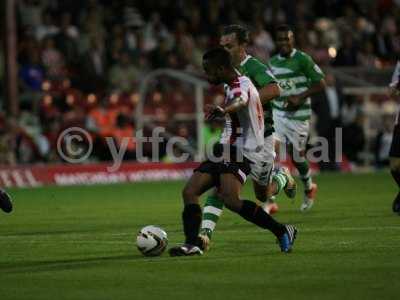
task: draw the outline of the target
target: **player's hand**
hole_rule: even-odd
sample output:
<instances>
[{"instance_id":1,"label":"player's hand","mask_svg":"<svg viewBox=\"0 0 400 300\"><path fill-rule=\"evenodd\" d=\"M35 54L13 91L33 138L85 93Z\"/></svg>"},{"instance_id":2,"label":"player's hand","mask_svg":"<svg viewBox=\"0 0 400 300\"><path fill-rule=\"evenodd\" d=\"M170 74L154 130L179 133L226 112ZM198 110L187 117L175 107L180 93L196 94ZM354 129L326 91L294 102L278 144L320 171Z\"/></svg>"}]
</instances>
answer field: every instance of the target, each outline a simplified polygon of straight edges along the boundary
<instances>
[{"instance_id":1,"label":"player's hand","mask_svg":"<svg viewBox=\"0 0 400 300\"><path fill-rule=\"evenodd\" d=\"M285 105L285 108L289 110L289 111L294 110L295 110L301 105L303 101L302 100L299 96L295 95L292 95L287 97L287 101Z\"/></svg>"},{"instance_id":2,"label":"player's hand","mask_svg":"<svg viewBox=\"0 0 400 300\"><path fill-rule=\"evenodd\" d=\"M225 113L223 108L217 105L211 104L213 105L208 104L210 105L206 105L205 115L205 119L208 121L210 121L216 118L223 117Z\"/></svg>"},{"instance_id":3,"label":"player's hand","mask_svg":"<svg viewBox=\"0 0 400 300\"><path fill-rule=\"evenodd\" d=\"M290 104L294 106L298 106L302 104L302 99L297 95L292 95L288 97L287 100Z\"/></svg>"}]
</instances>

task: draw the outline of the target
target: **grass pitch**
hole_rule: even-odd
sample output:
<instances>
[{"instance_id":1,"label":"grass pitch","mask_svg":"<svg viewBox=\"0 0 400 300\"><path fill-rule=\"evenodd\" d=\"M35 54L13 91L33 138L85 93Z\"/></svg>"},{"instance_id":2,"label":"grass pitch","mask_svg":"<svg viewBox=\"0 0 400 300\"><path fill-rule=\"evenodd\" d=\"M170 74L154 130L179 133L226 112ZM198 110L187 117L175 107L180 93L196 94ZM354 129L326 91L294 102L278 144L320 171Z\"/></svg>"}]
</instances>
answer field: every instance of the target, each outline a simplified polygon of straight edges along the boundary
<instances>
[{"instance_id":1,"label":"grass pitch","mask_svg":"<svg viewBox=\"0 0 400 300\"><path fill-rule=\"evenodd\" d=\"M226 210L217 227L210 252L201 257L170 258L167 254L154 258L143 257L136 249L135 242L136 233L143 225L154 224L162 226L169 235L170 245L181 242L183 238L180 221L181 207L180 192L184 182L80 187L58 187L11 190L16 210L10 215L0 214L0 299L75 299L315 299L394 299L398 297L400 286L400 217L391 213L391 202L397 190L388 173L358 175L346 174L326 174L316 177L319 187L318 201L310 213L302 214L298 210L302 199L298 196L294 204L283 197L279 199L280 210L276 217L279 221L294 223L300 229L292 254L280 253L273 236ZM250 184L245 189L244 196L253 199Z\"/></svg>"}]
</instances>

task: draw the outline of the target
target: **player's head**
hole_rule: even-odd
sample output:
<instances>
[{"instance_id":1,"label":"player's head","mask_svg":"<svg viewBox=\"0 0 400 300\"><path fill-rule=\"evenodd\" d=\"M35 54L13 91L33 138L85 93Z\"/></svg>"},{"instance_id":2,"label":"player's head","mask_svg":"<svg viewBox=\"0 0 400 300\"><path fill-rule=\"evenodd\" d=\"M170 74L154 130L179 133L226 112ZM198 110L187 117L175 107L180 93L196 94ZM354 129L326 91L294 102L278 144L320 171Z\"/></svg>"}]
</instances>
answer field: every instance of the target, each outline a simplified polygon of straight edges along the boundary
<instances>
[{"instance_id":1,"label":"player's head","mask_svg":"<svg viewBox=\"0 0 400 300\"><path fill-rule=\"evenodd\" d=\"M229 73L233 71L232 61L230 53L222 47L218 47L210 50L206 52L203 56L203 67L205 72L207 76L208 81L213 84L220 84L226 82L228 77L229 77Z\"/></svg>"},{"instance_id":2,"label":"player's head","mask_svg":"<svg viewBox=\"0 0 400 300\"><path fill-rule=\"evenodd\" d=\"M278 49L279 53L283 56L289 56L292 51L294 47L294 36L293 32L289 26L285 24L278 26L276 30L276 42Z\"/></svg>"},{"instance_id":3,"label":"player's head","mask_svg":"<svg viewBox=\"0 0 400 300\"><path fill-rule=\"evenodd\" d=\"M250 38L249 37L249 31L244 27L240 25L229 25L224 27L220 38L220 46L224 47L231 54L234 65L240 64L241 60L241 54L246 52L246 46L249 42Z\"/></svg>"}]
</instances>

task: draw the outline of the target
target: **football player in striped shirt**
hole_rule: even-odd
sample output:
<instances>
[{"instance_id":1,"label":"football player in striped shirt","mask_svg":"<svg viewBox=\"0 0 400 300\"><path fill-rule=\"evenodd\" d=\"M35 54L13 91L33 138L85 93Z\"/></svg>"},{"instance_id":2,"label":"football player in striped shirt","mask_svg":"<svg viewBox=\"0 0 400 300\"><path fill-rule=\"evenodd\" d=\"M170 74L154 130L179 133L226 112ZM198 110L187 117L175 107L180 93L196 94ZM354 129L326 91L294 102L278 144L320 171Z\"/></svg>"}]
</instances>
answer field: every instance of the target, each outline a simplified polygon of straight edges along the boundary
<instances>
[{"instance_id":1,"label":"football player in striped shirt","mask_svg":"<svg viewBox=\"0 0 400 300\"><path fill-rule=\"evenodd\" d=\"M279 53L271 58L268 63L282 91L280 97L274 99L272 103L274 126L275 128L274 137L278 145L287 147L287 151L292 158L304 185L304 197L300 210L305 211L310 209L314 203L317 190L317 185L312 180L309 165L305 155L306 146L309 133L309 120L311 116L311 101L310 96L323 90L325 86L324 75L320 68L315 63L310 56L299 50L294 48L294 36L292 30L286 25L282 25L277 28L276 35L276 42Z\"/></svg>"},{"instance_id":2,"label":"football player in striped shirt","mask_svg":"<svg viewBox=\"0 0 400 300\"><path fill-rule=\"evenodd\" d=\"M296 191L296 183L290 173L287 169L282 169L273 174L275 154L272 134L274 130L273 125L271 100L280 95L280 89L275 78L267 66L246 52L246 47L249 42L249 31L241 25L234 24L224 27L220 40L220 45L230 52L234 66L239 73L249 78L257 89L263 106L264 132L264 147L263 152L252 159L258 163L252 163L250 176L253 182L253 187L257 200L263 203L264 209L270 214L276 212L278 208L276 204L269 201L272 195L276 195L283 190L289 198L294 198ZM200 236L204 242L204 249L208 249L212 236L212 234L223 211L223 202L216 193L211 193L207 198L203 210L203 219L201 227Z\"/></svg>"},{"instance_id":3,"label":"football player in striped shirt","mask_svg":"<svg viewBox=\"0 0 400 300\"><path fill-rule=\"evenodd\" d=\"M389 155L390 157L390 167L392 176L399 187L399 191L396 197L393 202L392 208L394 212L400 214L400 110L396 118L391 147ZM400 61L398 61L393 74L391 83L389 87L392 96L400 96Z\"/></svg>"},{"instance_id":4,"label":"football player in striped shirt","mask_svg":"<svg viewBox=\"0 0 400 300\"><path fill-rule=\"evenodd\" d=\"M263 152L264 136L264 124L263 111L258 92L250 79L237 73L233 66L229 52L222 48L216 48L205 53L203 57L203 67L210 83L217 84L225 83L225 101L223 107L213 105L208 114L210 120L215 117L225 117L225 126L220 142L214 146L214 158L210 157L196 169L183 190L184 209L182 215L185 243L181 246L172 247L169 252L171 256L180 256L201 255L202 251L199 247L199 231L202 218L202 212L199 203L199 197L208 190L214 187L218 188L219 194L225 206L246 220L264 229L271 231L276 237L282 252L290 252L296 237L297 230L294 226L281 224L276 221L258 205L252 201L240 199L240 191L251 169L250 165L255 153Z\"/></svg>"}]
</instances>

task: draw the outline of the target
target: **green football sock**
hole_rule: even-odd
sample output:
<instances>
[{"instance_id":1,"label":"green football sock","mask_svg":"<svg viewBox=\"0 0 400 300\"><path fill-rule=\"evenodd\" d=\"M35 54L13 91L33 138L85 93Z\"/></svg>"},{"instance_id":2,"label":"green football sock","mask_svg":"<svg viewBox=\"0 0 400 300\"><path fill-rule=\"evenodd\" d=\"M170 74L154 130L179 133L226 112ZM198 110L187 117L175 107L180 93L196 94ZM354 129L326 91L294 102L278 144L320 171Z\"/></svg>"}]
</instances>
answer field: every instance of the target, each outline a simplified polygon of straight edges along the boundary
<instances>
[{"instance_id":1,"label":"green football sock","mask_svg":"<svg viewBox=\"0 0 400 300\"><path fill-rule=\"evenodd\" d=\"M272 180L276 183L277 189L275 195L279 194L281 191L281 190L285 188L288 181L287 177L280 171L278 171L277 174L273 175Z\"/></svg>"},{"instance_id":2,"label":"green football sock","mask_svg":"<svg viewBox=\"0 0 400 300\"><path fill-rule=\"evenodd\" d=\"M223 211L223 205L224 207L223 201L218 198L218 197L214 195L211 195L207 197L203 210L203 214L200 232L200 234L205 234L211 239L212 234L219 219Z\"/></svg>"},{"instance_id":3,"label":"green football sock","mask_svg":"<svg viewBox=\"0 0 400 300\"><path fill-rule=\"evenodd\" d=\"M311 188L312 183L311 172L308 162L305 160L302 162L295 162L295 165L300 175L300 177L304 185L305 190L310 190Z\"/></svg>"}]
</instances>

